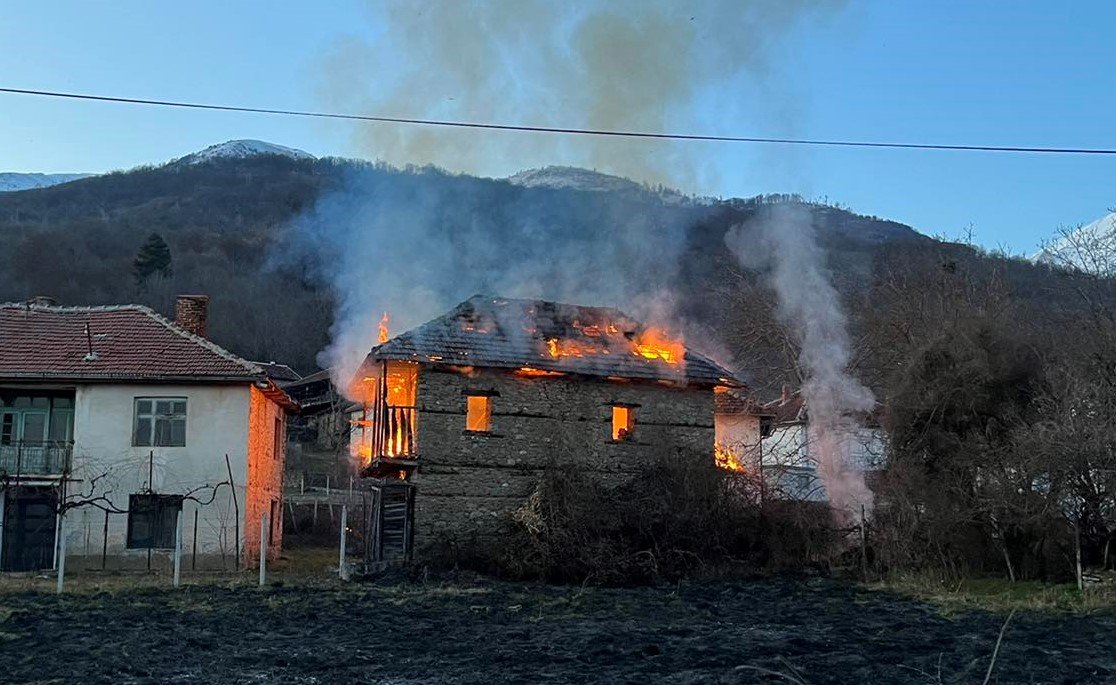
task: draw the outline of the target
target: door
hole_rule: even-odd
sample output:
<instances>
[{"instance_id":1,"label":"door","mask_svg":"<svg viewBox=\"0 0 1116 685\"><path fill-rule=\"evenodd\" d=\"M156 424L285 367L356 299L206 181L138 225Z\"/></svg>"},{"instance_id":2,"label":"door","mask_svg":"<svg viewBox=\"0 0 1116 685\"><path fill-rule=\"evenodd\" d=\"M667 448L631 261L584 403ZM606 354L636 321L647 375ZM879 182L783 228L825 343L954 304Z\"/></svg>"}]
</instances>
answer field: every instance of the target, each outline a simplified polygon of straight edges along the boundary
<instances>
[{"instance_id":1,"label":"door","mask_svg":"<svg viewBox=\"0 0 1116 685\"><path fill-rule=\"evenodd\" d=\"M10 489L5 493L3 517L3 548L0 552L0 571L32 571L49 569L53 566L56 520L57 490L53 488L19 487Z\"/></svg>"}]
</instances>

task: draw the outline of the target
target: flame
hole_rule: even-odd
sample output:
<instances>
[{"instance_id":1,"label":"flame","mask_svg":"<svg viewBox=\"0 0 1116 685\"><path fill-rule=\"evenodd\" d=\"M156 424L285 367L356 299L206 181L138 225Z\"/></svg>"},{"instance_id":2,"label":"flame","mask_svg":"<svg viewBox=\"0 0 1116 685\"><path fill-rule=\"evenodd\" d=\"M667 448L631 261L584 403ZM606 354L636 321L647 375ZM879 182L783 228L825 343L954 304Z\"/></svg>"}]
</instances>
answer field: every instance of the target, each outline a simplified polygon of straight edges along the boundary
<instances>
[{"instance_id":1,"label":"flame","mask_svg":"<svg viewBox=\"0 0 1116 685\"><path fill-rule=\"evenodd\" d=\"M389 330L388 326L390 319L388 312L385 311L380 321L378 328L378 340L380 344L386 343L389 339Z\"/></svg>"},{"instance_id":2,"label":"flame","mask_svg":"<svg viewBox=\"0 0 1116 685\"><path fill-rule=\"evenodd\" d=\"M573 339L548 338L546 342L549 355L554 358L567 357L581 357L597 355L606 355L611 352L605 344L583 342Z\"/></svg>"},{"instance_id":3,"label":"flame","mask_svg":"<svg viewBox=\"0 0 1116 685\"><path fill-rule=\"evenodd\" d=\"M366 465L378 458L414 458L416 445L415 421L416 417L417 364L410 362L394 362L387 362L385 378L370 376L364 378L365 397L363 418L351 420L350 424L361 429L359 442L353 453Z\"/></svg>"},{"instance_id":4,"label":"flame","mask_svg":"<svg viewBox=\"0 0 1116 685\"><path fill-rule=\"evenodd\" d=\"M673 339L660 329L648 328L638 334L622 334L615 324L583 326L575 320L573 327L582 335L578 338L562 338L552 337L545 340L548 356L557 359L563 357L582 357L598 355L607 355L625 350L636 356L672 365L678 365L684 359L684 347L681 341Z\"/></svg>"},{"instance_id":5,"label":"flame","mask_svg":"<svg viewBox=\"0 0 1116 685\"><path fill-rule=\"evenodd\" d=\"M722 445L716 444L714 447L714 452L715 462L718 467L727 470L735 472L743 472L746 470L739 458L732 450Z\"/></svg>"},{"instance_id":6,"label":"flame","mask_svg":"<svg viewBox=\"0 0 1116 685\"><path fill-rule=\"evenodd\" d=\"M560 372L538 369L533 367L526 366L519 369L514 373L518 376L523 377L550 377L563 376L567 374Z\"/></svg>"},{"instance_id":7,"label":"flame","mask_svg":"<svg viewBox=\"0 0 1116 685\"><path fill-rule=\"evenodd\" d=\"M647 359L664 361L669 364L677 364L684 357L684 348L681 342L670 339L663 330L650 328L643 332L641 336L634 343L637 354Z\"/></svg>"}]
</instances>

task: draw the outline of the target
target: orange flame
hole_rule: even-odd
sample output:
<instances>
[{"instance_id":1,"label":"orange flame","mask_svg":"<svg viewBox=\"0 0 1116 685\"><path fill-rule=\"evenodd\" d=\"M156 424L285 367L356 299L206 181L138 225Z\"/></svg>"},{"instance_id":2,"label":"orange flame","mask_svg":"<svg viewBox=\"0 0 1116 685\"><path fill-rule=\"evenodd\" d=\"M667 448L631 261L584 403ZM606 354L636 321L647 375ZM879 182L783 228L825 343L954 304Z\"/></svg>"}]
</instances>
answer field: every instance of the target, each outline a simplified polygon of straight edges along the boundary
<instances>
[{"instance_id":1,"label":"orange flame","mask_svg":"<svg viewBox=\"0 0 1116 685\"><path fill-rule=\"evenodd\" d=\"M553 358L607 355L622 349L627 349L632 354L650 360L663 362L672 365L678 365L684 358L684 346L680 341L672 339L662 330L654 328L647 329L633 337L626 334L621 335L615 325L609 324L603 328L599 326L582 326L575 322L574 327L584 335L583 339L546 338L547 353Z\"/></svg>"},{"instance_id":2,"label":"orange flame","mask_svg":"<svg viewBox=\"0 0 1116 685\"><path fill-rule=\"evenodd\" d=\"M679 341L671 340L662 330L651 328L644 331L635 342L636 353L645 358L653 360L662 360L669 364L677 364L684 357L684 347Z\"/></svg>"},{"instance_id":3,"label":"orange flame","mask_svg":"<svg viewBox=\"0 0 1116 685\"><path fill-rule=\"evenodd\" d=\"M380 344L386 343L389 339L389 331L388 326L390 319L388 312L385 311L380 321L378 328L378 340Z\"/></svg>"},{"instance_id":4,"label":"orange flame","mask_svg":"<svg viewBox=\"0 0 1116 685\"><path fill-rule=\"evenodd\" d=\"M564 376L565 374L561 372L543 370L527 366L519 368L515 373L517 376L530 378L533 377L553 377Z\"/></svg>"},{"instance_id":5,"label":"orange flame","mask_svg":"<svg viewBox=\"0 0 1116 685\"><path fill-rule=\"evenodd\" d=\"M744 472L746 469L736 454L728 448L719 444L714 446L714 452L715 462L718 467L727 470L735 472Z\"/></svg>"}]
</instances>

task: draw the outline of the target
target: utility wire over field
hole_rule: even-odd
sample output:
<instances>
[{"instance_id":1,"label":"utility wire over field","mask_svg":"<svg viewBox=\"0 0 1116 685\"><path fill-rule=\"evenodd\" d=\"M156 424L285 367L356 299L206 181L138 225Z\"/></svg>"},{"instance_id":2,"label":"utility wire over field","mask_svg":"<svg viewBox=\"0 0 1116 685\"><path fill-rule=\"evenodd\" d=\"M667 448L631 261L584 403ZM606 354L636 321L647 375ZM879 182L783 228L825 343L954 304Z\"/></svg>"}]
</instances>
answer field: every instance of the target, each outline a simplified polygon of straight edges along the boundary
<instances>
[{"instance_id":1,"label":"utility wire over field","mask_svg":"<svg viewBox=\"0 0 1116 685\"><path fill-rule=\"evenodd\" d=\"M807 139L616 130L492 123L488 122L429 119L293 110L136 98L0 87L0 93L91 101L217 111L263 114L439 127L606 137L664 140L815 146L984 152L1080 155L1116 155L1116 148L972 145L849 140Z\"/></svg>"}]
</instances>

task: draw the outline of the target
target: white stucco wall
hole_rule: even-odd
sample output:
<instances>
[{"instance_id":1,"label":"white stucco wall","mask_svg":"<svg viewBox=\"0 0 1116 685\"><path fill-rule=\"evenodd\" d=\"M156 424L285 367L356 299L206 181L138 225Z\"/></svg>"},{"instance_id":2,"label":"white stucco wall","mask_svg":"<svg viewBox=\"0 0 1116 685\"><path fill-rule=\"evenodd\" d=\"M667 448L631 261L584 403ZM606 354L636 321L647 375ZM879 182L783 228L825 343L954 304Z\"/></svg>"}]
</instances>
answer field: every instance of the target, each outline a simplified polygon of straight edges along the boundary
<instances>
[{"instance_id":1,"label":"white stucco wall","mask_svg":"<svg viewBox=\"0 0 1116 685\"><path fill-rule=\"evenodd\" d=\"M715 414L715 441L718 446L733 453L739 463L749 469L754 469L758 458L761 442L761 419L757 415L741 413L742 414Z\"/></svg>"},{"instance_id":2,"label":"white stucco wall","mask_svg":"<svg viewBox=\"0 0 1116 685\"><path fill-rule=\"evenodd\" d=\"M817 470L816 456L812 454L806 423L797 423L776 427L762 443L762 463L770 493L791 499L802 499L816 501L827 501L827 496ZM850 432L846 440L849 457L849 466L865 472L884 469L886 462L886 435L878 428L858 427Z\"/></svg>"},{"instance_id":3,"label":"white stucco wall","mask_svg":"<svg viewBox=\"0 0 1116 685\"><path fill-rule=\"evenodd\" d=\"M142 493L148 484L150 462L153 490L161 494L180 494L228 480L225 455L229 456L240 512L239 531L242 542L245 534L246 487L248 472L250 385L119 385L97 384L76 387L74 427L74 475L79 481L68 485L70 499L89 494L92 479L100 477L94 492L107 498L113 507L126 511L130 494ZM198 555L212 565L223 559L231 569L235 553L234 532L237 528L231 490L223 485L212 502L206 505L185 501L182 508L184 555L190 556L196 535ZM136 397L183 397L187 399L186 444L180 447L138 447L132 445L134 402ZM68 555L101 558L105 512L89 506L69 510L66 525ZM146 564L147 550L126 550L127 514L108 515L108 555L126 560L131 557ZM205 502L213 495L213 488L203 488L194 495ZM195 532L194 511L198 510L198 523Z\"/></svg>"}]
</instances>

